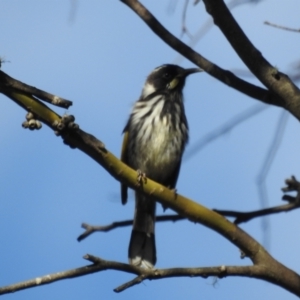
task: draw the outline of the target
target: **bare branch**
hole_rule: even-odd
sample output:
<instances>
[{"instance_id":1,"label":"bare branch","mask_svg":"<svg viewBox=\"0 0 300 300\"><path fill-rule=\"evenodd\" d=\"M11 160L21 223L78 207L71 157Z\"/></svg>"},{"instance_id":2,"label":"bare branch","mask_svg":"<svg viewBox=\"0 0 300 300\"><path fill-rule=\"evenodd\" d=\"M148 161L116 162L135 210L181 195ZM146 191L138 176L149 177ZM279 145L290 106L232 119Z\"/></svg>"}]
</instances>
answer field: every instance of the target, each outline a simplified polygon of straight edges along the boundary
<instances>
[{"instance_id":1,"label":"bare branch","mask_svg":"<svg viewBox=\"0 0 300 300\"><path fill-rule=\"evenodd\" d=\"M210 17L196 32L196 33L190 36L191 41L187 44L191 47L194 48L196 45L209 30L213 28L214 24L212 19ZM232 10L240 5L251 4L256 4L261 1L259 0L241 0L232 0L227 3L228 9ZM176 64L178 64L182 61L183 57L179 54L175 59ZM194 5L198 4L200 1L195 0Z\"/></svg>"},{"instance_id":2,"label":"bare branch","mask_svg":"<svg viewBox=\"0 0 300 300\"><path fill-rule=\"evenodd\" d=\"M293 175L291 178L286 180L287 187L281 189L285 192L297 191L297 196L293 197L285 194L282 198L290 203L269 208L262 209L248 212L242 212L238 211L226 210L214 209L214 211L222 215L229 217L235 217L234 224L239 224L247 222L253 219L258 217L270 215L283 212L287 212L296 209L300 207L300 184ZM102 226L95 226L84 223L82 224L82 228L87 229L83 234L79 236L77 240L80 241L95 232L105 232L121 227L131 226L133 223L133 219L115 222L108 225ZM163 222L170 221L175 222L181 220L185 220L186 218L182 216L178 215L164 215L162 216L156 216L156 222Z\"/></svg>"},{"instance_id":3,"label":"bare branch","mask_svg":"<svg viewBox=\"0 0 300 300\"><path fill-rule=\"evenodd\" d=\"M65 279L69 279L107 270L116 270L137 275L137 277L113 290L116 292L120 292L147 279L150 280L157 280L165 278L180 277L199 277L206 278L212 276L220 278L235 276L263 278L265 272L265 268L261 266L225 266L190 268L149 269L141 268L135 266L119 262L103 260L103 259L88 254L83 257L94 264L65 271L49 274L0 288L0 295L2 295L30 288L48 284Z\"/></svg>"},{"instance_id":4,"label":"bare branch","mask_svg":"<svg viewBox=\"0 0 300 300\"><path fill-rule=\"evenodd\" d=\"M34 96L40 99L53 105L65 108L67 108L72 105L72 102L70 101L54 95L26 84L11 77L2 71L0 71L0 92L6 93L21 92Z\"/></svg>"},{"instance_id":5,"label":"bare branch","mask_svg":"<svg viewBox=\"0 0 300 300\"><path fill-rule=\"evenodd\" d=\"M258 210L247 212L242 212L227 210L223 210L215 209L213 210L220 214L229 217L233 217L235 218L234 222L235 224L239 224L247 222L255 218L283 212L287 212L296 209L300 207L300 202L290 202L290 203L269 208Z\"/></svg>"},{"instance_id":6,"label":"bare branch","mask_svg":"<svg viewBox=\"0 0 300 300\"><path fill-rule=\"evenodd\" d=\"M117 228L129 226L132 226L133 222L132 218L131 220L126 220L122 221L114 222L108 225L103 226L91 225L90 225L86 223L82 223L81 227L85 229L86 229L84 233L80 235L77 239L79 242L86 238L90 235L95 232L107 232ZM183 216L177 215L165 215L161 216L156 216L156 222L163 222L170 221L175 222L177 221L187 219Z\"/></svg>"},{"instance_id":7,"label":"bare branch","mask_svg":"<svg viewBox=\"0 0 300 300\"><path fill-rule=\"evenodd\" d=\"M299 107L300 97L300 92L296 85L292 82L286 74L280 72L267 61L260 52L250 41L232 15L223 0L217 0L211 1L207 0L203 0L206 7L207 12L213 17L214 23L218 26L233 48L249 69L267 88L278 96L281 100L281 106L288 110L300 121L300 111Z\"/></svg>"},{"instance_id":8,"label":"bare branch","mask_svg":"<svg viewBox=\"0 0 300 300\"><path fill-rule=\"evenodd\" d=\"M137 0L120 0L124 3L140 16L143 21L163 40L171 47L214 77L226 84L240 91L249 96L269 104L280 106L288 110L300 121L300 109L298 104L300 101L300 91L290 80L286 74L280 72L270 64L254 46L241 29L226 6L223 0L217 0L213 1L203 0L206 6L208 13L212 15L215 23L221 30L237 53L252 72L271 92L260 88L245 81L237 77L229 71L226 71L215 65L196 52L178 39L162 26L152 14Z\"/></svg>"},{"instance_id":9,"label":"bare branch","mask_svg":"<svg viewBox=\"0 0 300 300\"><path fill-rule=\"evenodd\" d=\"M186 17L187 11L189 0L185 0L184 6L182 14L182 32L181 36L183 36L185 34L191 39L193 38L192 34L189 31L186 25Z\"/></svg>"},{"instance_id":10,"label":"bare branch","mask_svg":"<svg viewBox=\"0 0 300 300\"><path fill-rule=\"evenodd\" d=\"M279 119L275 133L268 150L260 171L259 172L256 182L261 206L262 209L268 207L268 196L266 182L267 177L270 169L274 160L283 138L287 122L289 115L287 111L281 110ZM261 225L263 230L266 231L269 226L268 218L261 218ZM267 235L265 232L264 237L264 246L268 245ZM270 213L266 213L265 216Z\"/></svg>"},{"instance_id":11,"label":"bare branch","mask_svg":"<svg viewBox=\"0 0 300 300\"><path fill-rule=\"evenodd\" d=\"M295 32L299 33L300 31L300 29L296 29L283 26L279 25L266 21L265 20L264 24L267 25L277 28L293 32Z\"/></svg>"},{"instance_id":12,"label":"bare branch","mask_svg":"<svg viewBox=\"0 0 300 300\"><path fill-rule=\"evenodd\" d=\"M253 98L261 101L265 103L278 106L282 106L282 102L281 99L275 96L267 90L240 79L231 72L223 69L209 61L177 38L161 25L155 17L137 0L120 0L133 10L150 28L158 36L166 43L176 51L197 65L206 72L215 78L227 85Z\"/></svg>"},{"instance_id":13,"label":"bare branch","mask_svg":"<svg viewBox=\"0 0 300 300\"><path fill-rule=\"evenodd\" d=\"M238 224L245 223L255 218L274 214L283 212L287 212L296 209L300 207L300 201L296 201L296 198L288 195L284 195L282 199L290 202L286 204L268 208L247 212L242 212L238 211L226 210L214 209L214 211L224 216L231 217L235 217L234 224ZM83 223L81 227L87 230L76 239L79 241L81 241L86 238L91 234L95 232L107 232L114 229L122 227L131 226L133 223L133 219L115 222L108 225L103 226L91 225ZM181 220L186 220L186 218L182 216L178 215L167 215L163 216L156 216L156 222L165 222L170 221L175 222Z\"/></svg>"},{"instance_id":14,"label":"bare branch","mask_svg":"<svg viewBox=\"0 0 300 300\"><path fill-rule=\"evenodd\" d=\"M222 215L229 217L235 217L234 224L239 224L247 222L255 218L259 217L278 213L291 211L300 207L300 184L293 175L291 178L286 180L287 187L282 189L284 192L297 191L298 195L294 197L287 195L283 195L283 200L289 201L289 204L281 205L269 208L263 209L247 212L243 212L228 210L224 210L214 209L214 211ZM133 220L127 220L123 221L115 222L105 226L92 226L85 223L81 226L87 230L77 238L79 242L94 232L98 231L105 232L121 227L130 226L133 224ZM185 217L178 215L167 215L165 216L156 216L156 222L175 221L187 219Z\"/></svg>"},{"instance_id":15,"label":"bare branch","mask_svg":"<svg viewBox=\"0 0 300 300\"><path fill-rule=\"evenodd\" d=\"M221 136L231 131L237 126L257 114L268 108L270 106L265 106L261 104L257 104L252 107L245 110L234 116L228 121L206 134L197 141L190 147L186 151L184 155L184 161L187 161L200 151L206 146Z\"/></svg>"},{"instance_id":16,"label":"bare branch","mask_svg":"<svg viewBox=\"0 0 300 300\"><path fill-rule=\"evenodd\" d=\"M213 277L222 278L235 276L246 277L254 277L259 278L259 274L261 275L263 272L262 268L257 266L224 266L211 267L189 268L183 268L161 269L151 270L150 274L142 274L138 276L132 280L114 289L115 292L121 292L128 288L140 283L146 279L153 280L165 278L180 277L198 277L207 278L213 276Z\"/></svg>"},{"instance_id":17,"label":"bare branch","mask_svg":"<svg viewBox=\"0 0 300 300\"><path fill-rule=\"evenodd\" d=\"M273 207L249 212L242 212L226 210L213 209L218 213L225 216L232 217L236 218L234 222L236 224L240 224L248 221L254 218L273 214L277 213L286 212L296 209L300 207L300 183L295 176L291 176L291 178L284 180L287 186L281 189L285 193L297 191L297 196L293 197L289 195L285 195L281 198L289 202L288 204Z\"/></svg>"}]
</instances>

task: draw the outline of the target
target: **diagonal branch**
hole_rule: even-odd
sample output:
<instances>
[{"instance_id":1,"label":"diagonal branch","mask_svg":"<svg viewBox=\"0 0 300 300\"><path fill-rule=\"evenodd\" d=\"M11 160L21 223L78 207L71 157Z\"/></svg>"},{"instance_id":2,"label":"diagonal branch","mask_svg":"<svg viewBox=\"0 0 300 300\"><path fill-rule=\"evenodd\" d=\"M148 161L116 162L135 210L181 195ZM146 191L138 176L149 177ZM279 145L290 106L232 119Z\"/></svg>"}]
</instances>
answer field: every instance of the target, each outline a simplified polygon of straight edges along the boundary
<instances>
[{"instance_id":1,"label":"diagonal branch","mask_svg":"<svg viewBox=\"0 0 300 300\"><path fill-rule=\"evenodd\" d=\"M220 81L229 86L253 98L261 101L267 104L270 104L278 106L282 106L282 101L272 93L267 90L252 84L235 76L232 72L225 70L214 64L202 56L177 38L161 25L157 19L137 0L120 0L129 7L149 26L151 30L173 49L197 65L209 74Z\"/></svg>"},{"instance_id":2,"label":"diagonal branch","mask_svg":"<svg viewBox=\"0 0 300 300\"><path fill-rule=\"evenodd\" d=\"M215 23L222 31L234 49L251 71L270 91L266 90L242 80L229 71L223 69L212 63L178 39L162 26L154 16L137 0L120 0L125 4L131 8L152 30L156 34L167 44L182 55L200 67L212 76L233 88L251 97L266 103L282 107L288 110L300 121L300 91L290 80L288 76L280 72L272 66L267 61L248 39L230 13L223 0L204 0L208 13L212 15Z\"/></svg>"},{"instance_id":3,"label":"diagonal branch","mask_svg":"<svg viewBox=\"0 0 300 300\"><path fill-rule=\"evenodd\" d=\"M288 204L280 205L264 209L246 212L228 210L212 209L217 213L227 217L235 217L234 223L236 225L247 222L255 218L274 214L283 212L287 212L296 209L300 208L300 203L297 198L286 195L282 198L290 202ZM132 219L128 220L114 222L108 225L100 226L94 225L90 225L86 223L82 223L82 228L86 229L84 233L80 235L76 240L81 241L86 238L90 235L95 232L107 232L114 229L122 227L130 226L134 223ZM187 219L183 216L177 215L163 215L161 216L156 216L156 222L165 222L170 221L174 222Z\"/></svg>"},{"instance_id":4,"label":"diagonal branch","mask_svg":"<svg viewBox=\"0 0 300 300\"><path fill-rule=\"evenodd\" d=\"M218 26L233 48L252 73L271 91L281 99L281 105L288 110L300 121L300 111L299 107L300 99L300 92L296 85L292 82L286 74L280 72L267 61L262 54L250 41L234 18L223 0L203 0L206 7L207 12L213 17L214 23Z\"/></svg>"},{"instance_id":5,"label":"diagonal branch","mask_svg":"<svg viewBox=\"0 0 300 300\"><path fill-rule=\"evenodd\" d=\"M299 194L296 198L288 195L284 195L282 199L290 202L287 204L272 207L248 212L244 212L228 210L212 209L216 212L224 216L231 217L235 217L234 223L236 225L247 222L255 218L259 217L278 213L291 211L300 207ZM132 219L131 220L117 221L110 224L102 226L92 225L85 223L82 224L82 228L86 229L84 233L80 235L76 240L81 241L86 238L90 235L95 232L106 232L122 227L130 226L134 223ZM163 215L159 216L156 216L156 222L165 222L170 221L175 222L181 220L186 220L185 216L175 215Z\"/></svg>"},{"instance_id":6,"label":"diagonal branch","mask_svg":"<svg viewBox=\"0 0 300 300\"><path fill-rule=\"evenodd\" d=\"M53 105L59 106L60 107L67 108L72 105L72 102L70 101L54 95L21 82L9 76L5 73L2 71L0 71L0 91L10 93L15 91L16 92L20 92L28 94L36 97Z\"/></svg>"},{"instance_id":7,"label":"diagonal branch","mask_svg":"<svg viewBox=\"0 0 300 300\"><path fill-rule=\"evenodd\" d=\"M216 128L207 133L196 141L186 150L183 159L184 163L191 158L200 151L206 146L210 143L217 139L221 136L233 130L237 126L246 121L257 114L270 107L262 104L257 104L241 112L234 116L228 121L222 124Z\"/></svg>"}]
</instances>

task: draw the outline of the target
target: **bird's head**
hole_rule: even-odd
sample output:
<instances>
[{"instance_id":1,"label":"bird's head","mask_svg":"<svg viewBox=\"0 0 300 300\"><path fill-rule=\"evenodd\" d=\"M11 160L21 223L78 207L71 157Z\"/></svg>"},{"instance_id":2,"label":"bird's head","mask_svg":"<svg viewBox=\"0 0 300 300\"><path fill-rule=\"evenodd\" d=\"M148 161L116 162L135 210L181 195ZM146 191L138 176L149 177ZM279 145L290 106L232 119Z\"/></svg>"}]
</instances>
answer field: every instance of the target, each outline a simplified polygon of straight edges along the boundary
<instances>
[{"instance_id":1,"label":"bird's head","mask_svg":"<svg viewBox=\"0 0 300 300\"><path fill-rule=\"evenodd\" d=\"M191 74L202 71L198 68L185 69L179 66L170 64L166 64L161 66L154 69L147 78L143 90L142 94L144 98L155 92L164 92L168 93L177 92L181 92L184 86L186 77Z\"/></svg>"}]
</instances>

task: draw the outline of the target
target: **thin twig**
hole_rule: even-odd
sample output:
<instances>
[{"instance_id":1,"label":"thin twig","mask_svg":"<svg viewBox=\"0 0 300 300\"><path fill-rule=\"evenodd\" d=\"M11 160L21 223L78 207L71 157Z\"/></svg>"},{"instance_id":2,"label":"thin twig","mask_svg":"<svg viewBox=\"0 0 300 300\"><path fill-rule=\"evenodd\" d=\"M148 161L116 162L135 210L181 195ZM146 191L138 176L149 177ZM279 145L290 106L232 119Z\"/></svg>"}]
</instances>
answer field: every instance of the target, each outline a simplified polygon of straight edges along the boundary
<instances>
[{"instance_id":1,"label":"thin twig","mask_svg":"<svg viewBox=\"0 0 300 300\"><path fill-rule=\"evenodd\" d=\"M282 141L288 118L289 114L286 110L282 110L279 118L273 139L266 154L266 156L256 181L261 206L262 210L268 206L268 196L266 182L267 177L274 160L279 148ZM269 222L267 218L261 218L261 224L262 228L265 233L264 236L264 243L263 243L266 247L269 245L268 238L267 240L268 235L266 231L269 227ZM269 213L263 215L265 216L269 214Z\"/></svg>"},{"instance_id":2,"label":"thin twig","mask_svg":"<svg viewBox=\"0 0 300 300\"><path fill-rule=\"evenodd\" d=\"M44 101L56 106L66 108L70 107L72 105L72 101L67 100L39 89L36 88L32 86L28 85L9 76L5 73L2 71L0 71L0 92L11 93L15 92L19 92L26 93L26 94L34 96Z\"/></svg>"},{"instance_id":3,"label":"thin twig","mask_svg":"<svg viewBox=\"0 0 300 300\"><path fill-rule=\"evenodd\" d=\"M270 215L283 212L287 212L296 209L300 207L300 201L296 201L296 198L288 195L284 195L282 199L290 202L287 204L272 207L248 212L242 212L238 211L226 210L214 209L214 211L220 214L228 217L232 217L236 218L234 221L235 224L239 224L247 222L255 218L263 216ZM83 223L81 227L87 230L76 239L80 242L91 234L95 232L105 232L122 227L130 226L133 224L133 220L126 220L122 221L114 222L108 225L103 226L91 225ZM168 215L164 216L156 216L156 222L172 221L173 222L186 219L187 218L179 215Z\"/></svg>"},{"instance_id":4,"label":"thin twig","mask_svg":"<svg viewBox=\"0 0 300 300\"><path fill-rule=\"evenodd\" d=\"M225 210L214 209L214 211L222 215L229 217L233 217L235 218L234 222L235 224L239 224L247 222L252 219L259 217L278 213L291 211L300 207L300 202L290 202L290 203L269 208L263 209L247 212L241 212L237 211Z\"/></svg>"},{"instance_id":5,"label":"thin twig","mask_svg":"<svg viewBox=\"0 0 300 300\"><path fill-rule=\"evenodd\" d=\"M272 23L268 21L265 21L264 24L267 25L277 28L282 29L288 31L295 32L299 33L300 31L300 29L296 29L283 26Z\"/></svg>"},{"instance_id":6,"label":"thin twig","mask_svg":"<svg viewBox=\"0 0 300 300\"><path fill-rule=\"evenodd\" d=\"M192 34L189 31L186 25L186 19L187 11L189 0L185 0L184 6L182 14L182 30L181 37L185 34L191 39L193 38Z\"/></svg>"},{"instance_id":7,"label":"thin twig","mask_svg":"<svg viewBox=\"0 0 300 300\"><path fill-rule=\"evenodd\" d=\"M190 147L186 150L184 157L184 162L191 158L206 146L221 136L229 132L237 126L255 115L270 107L261 104L257 104L247 109L234 116L228 121L224 123L217 128L211 131L197 141Z\"/></svg>"},{"instance_id":8,"label":"thin twig","mask_svg":"<svg viewBox=\"0 0 300 300\"><path fill-rule=\"evenodd\" d=\"M86 223L82 223L81 227L85 229L86 229L84 233L80 235L77 239L79 242L86 238L90 235L95 232L107 232L114 229L121 227L131 226L133 224L133 220L132 219L130 220L126 220L122 221L114 222L108 225L100 226L94 225L90 225ZM186 219L186 217L178 215L165 215L161 216L156 216L156 222L163 222L170 221L175 222L177 221Z\"/></svg>"},{"instance_id":9,"label":"thin twig","mask_svg":"<svg viewBox=\"0 0 300 300\"><path fill-rule=\"evenodd\" d=\"M213 21L210 17L196 32L196 33L192 35L190 34L189 36L191 41L187 44L192 48L196 48L195 47L199 41L203 38L208 31L212 29L214 25ZM240 5L248 4L252 4L257 1L250 0L246 1L232 0L227 3L228 8L231 10ZM179 56L178 54L174 60L175 65L176 64L180 64L185 57L179 54ZM199 4L200 0L194 2L194 5ZM184 29L188 30L184 21L183 26L184 24ZM183 12L183 16L185 14L184 10Z\"/></svg>"},{"instance_id":10,"label":"thin twig","mask_svg":"<svg viewBox=\"0 0 300 300\"><path fill-rule=\"evenodd\" d=\"M287 186L281 189L284 193L297 192L297 196L284 195L282 199L289 202L288 204L281 205L263 209L247 212L234 211L230 210L226 210L214 209L214 211L222 215L235 218L234 223L239 224L247 222L255 218L263 216L270 215L283 212L287 212L296 209L300 207L300 183L295 176L291 176L291 178L286 179L285 182ZM133 220L127 220L123 221L114 222L108 225L104 226L94 226L84 223L81 226L87 230L83 234L78 237L78 241L81 241L92 233L97 231L101 231L105 232L121 227L131 226L133 224ZM156 217L156 222L173 221L173 222L186 219L187 218L179 215L165 215Z\"/></svg>"},{"instance_id":11,"label":"thin twig","mask_svg":"<svg viewBox=\"0 0 300 300\"><path fill-rule=\"evenodd\" d=\"M257 217L278 213L291 211L300 207L300 183L295 176L291 176L291 178L286 179L285 182L287 186L281 189L284 193L297 192L297 194L295 197L288 195L283 195L282 199L289 202L288 204L273 207L254 211L248 212L242 212L226 210L221 210L215 209L215 211L225 216L232 217L236 218L234 222L235 224L239 224L250 220Z\"/></svg>"}]
</instances>

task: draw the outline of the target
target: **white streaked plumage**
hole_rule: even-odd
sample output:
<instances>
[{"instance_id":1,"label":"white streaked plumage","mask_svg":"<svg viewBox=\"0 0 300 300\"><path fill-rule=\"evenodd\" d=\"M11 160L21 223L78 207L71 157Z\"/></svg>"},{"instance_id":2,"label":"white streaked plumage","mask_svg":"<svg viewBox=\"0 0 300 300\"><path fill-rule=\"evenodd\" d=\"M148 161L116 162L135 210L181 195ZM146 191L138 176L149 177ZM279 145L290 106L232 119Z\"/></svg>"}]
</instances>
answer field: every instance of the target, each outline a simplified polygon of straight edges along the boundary
<instances>
[{"instance_id":1,"label":"white streaked plumage","mask_svg":"<svg viewBox=\"0 0 300 300\"><path fill-rule=\"evenodd\" d=\"M159 95L150 100L146 102L148 103L142 102L136 102L133 108L132 113L132 124L134 125L140 122L141 119L152 110L152 106L162 98L162 97L163 96ZM153 115L153 114L154 113L150 114ZM162 107L161 108L162 110Z\"/></svg>"},{"instance_id":2,"label":"white streaked plumage","mask_svg":"<svg viewBox=\"0 0 300 300\"><path fill-rule=\"evenodd\" d=\"M171 115L168 113L162 113L166 103L165 97L159 95L145 102L141 101L136 102L133 108L131 118L131 126L135 126L138 129L136 133L136 143L129 145L129 149L133 149L134 153L139 154L134 156L134 160L143 170L147 174L148 170L147 169L148 161L151 161L153 166L169 167L176 166L179 161L180 157L178 154L182 151L182 143L178 141L187 139L188 130L186 126L180 128L181 107L176 103L174 107L177 112L175 116L175 124L171 124ZM178 161L173 159L178 156ZM160 173L163 169L158 168ZM184 129L183 133L180 129Z\"/></svg>"},{"instance_id":3,"label":"white streaked plumage","mask_svg":"<svg viewBox=\"0 0 300 300\"><path fill-rule=\"evenodd\" d=\"M154 92L155 92L155 88L152 84L148 83L146 83L143 88L142 93L142 97L145 98Z\"/></svg>"},{"instance_id":4,"label":"white streaked plumage","mask_svg":"<svg viewBox=\"0 0 300 300\"><path fill-rule=\"evenodd\" d=\"M124 141L126 143L122 153L122 160L135 170L139 170L146 175L146 177L154 180L170 188L175 188L183 152L188 139L188 126L184 110L182 90L184 86L186 76L199 70L194 69L184 69L178 66L166 64L155 69L149 75L142 90L140 98L134 105L128 122L124 130L125 134ZM133 228L129 244L128 255L130 264L148 269L153 268L156 262L155 229L155 209L156 205L154 199L137 191ZM125 204L127 200L127 188L125 184L121 185L122 204Z\"/></svg>"}]
</instances>

